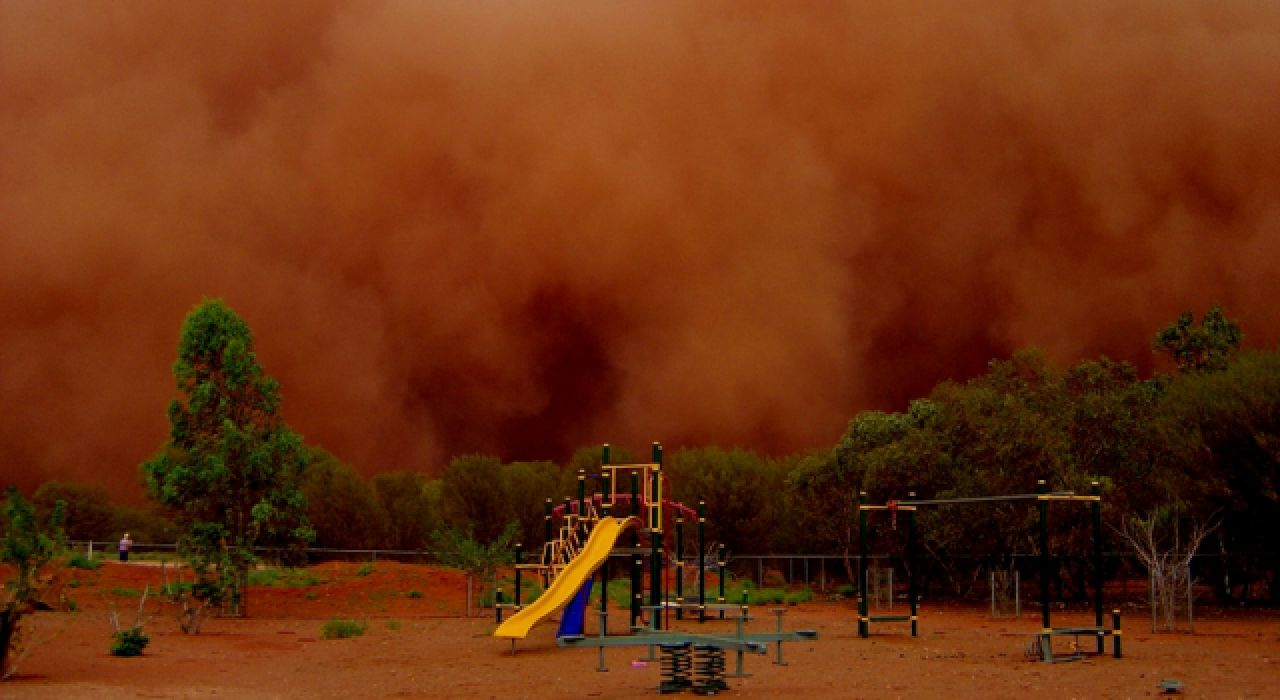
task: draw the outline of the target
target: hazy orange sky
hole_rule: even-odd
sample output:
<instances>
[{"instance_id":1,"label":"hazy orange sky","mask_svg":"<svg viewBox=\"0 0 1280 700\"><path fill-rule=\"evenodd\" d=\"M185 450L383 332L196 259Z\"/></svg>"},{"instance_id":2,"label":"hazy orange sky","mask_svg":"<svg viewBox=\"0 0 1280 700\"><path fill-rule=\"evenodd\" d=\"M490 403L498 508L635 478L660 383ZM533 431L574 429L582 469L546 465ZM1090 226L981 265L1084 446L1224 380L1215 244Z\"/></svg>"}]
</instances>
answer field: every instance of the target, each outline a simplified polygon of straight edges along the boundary
<instances>
[{"instance_id":1,"label":"hazy orange sky","mask_svg":"<svg viewBox=\"0 0 1280 700\"><path fill-rule=\"evenodd\" d=\"M0 483L68 479L105 484L119 497L137 498L137 465L166 440L171 371L182 317L203 298L224 298L256 331L260 360L283 384L288 422L362 471L434 470L460 452L557 459L588 443L746 446L774 453L832 444L857 409L899 409L943 378L967 378L1018 346L1039 345L1063 363L1104 352L1151 368L1151 336L1180 311L1224 303L1256 347L1280 340L1276 266L1280 222L1280 4L1173 0L806 2L154 2L98 3L2 0L0 17Z\"/></svg>"}]
</instances>

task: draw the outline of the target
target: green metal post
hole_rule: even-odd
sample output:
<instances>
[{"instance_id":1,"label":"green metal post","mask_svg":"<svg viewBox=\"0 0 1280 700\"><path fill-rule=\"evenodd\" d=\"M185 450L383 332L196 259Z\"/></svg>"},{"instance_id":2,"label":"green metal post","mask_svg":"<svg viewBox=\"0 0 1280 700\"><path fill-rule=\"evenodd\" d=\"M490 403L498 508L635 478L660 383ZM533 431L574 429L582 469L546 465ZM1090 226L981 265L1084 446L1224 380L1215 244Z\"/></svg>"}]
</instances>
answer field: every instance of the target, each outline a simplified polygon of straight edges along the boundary
<instances>
[{"instance_id":1,"label":"green metal post","mask_svg":"<svg viewBox=\"0 0 1280 700\"><path fill-rule=\"evenodd\" d=\"M632 560L631 575L631 606L630 627L636 627L641 614L642 598L642 591L643 559L639 554L633 556Z\"/></svg>"},{"instance_id":2,"label":"green metal post","mask_svg":"<svg viewBox=\"0 0 1280 700\"><path fill-rule=\"evenodd\" d=\"M545 501L544 536L544 544L549 544L552 540L552 513L553 511L552 500L549 496ZM543 547L544 554L542 564L545 566L551 564L546 559L545 553L550 548Z\"/></svg>"},{"instance_id":3,"label":"green metal post","mask_svg":"<svg viewBox=\"0 0 1280 700\"><path fill-rule=\"evenodd\" d=\"M608 517L611 513L610 503L612 499L612 486L611 477L609 471L601 468L601 491L602 513L604 517ZM602 446L602 466L610 464L610 447L607 443Z\"/></svg>"},{"instance_id":4,"label":"green metal post","mask_svg":"<svg viewBox=\"0 0 1280 700\"><path fill-rule=\"evenodd\" d=\"M1042 498L1038 499L1041 558L1041 570L1040 574L1042 613L1042 625L1043 631L1048 632L1051 628L1050 593L1050 562L1048 528L1048 501ZM1037 494L1047 494L1047 486L1045 480L1039 480L1037 486Z\"/></svg>"},{"instance_id":5,"label":"green metal post","mask_svg":"<svg viewBox=\"0 0 1280 700\"><path fill-rule=\"evenodd\" d=\"M1102 566L1102 532L1100 500L1096 500L1091 503L1093 522L1093 553L1095 600L1095 626L1102 627L1104 623L1103 593L1104 581ZM1098 481L1093 481L1091 487L1091 494L1096 497L1100 497L1100 485ZM1105 646L1105 639L1100 635L1097 640L1097 653L1103 653Z\"/></svg>"},{"instance_id":6,"label":"green metal post","mask_svg":"<svg viewBox=\"0 0 1280 700\"><path fill-rule=\"evenodd\" d=\"M1114 658L1122 658L1121 616L1121 612L1118 608L1112 611L1113 621L1113 648Z\"/></svg>"},{"instance_id":7,"label":"green metal post","mask_svg":"<svg viewBox=\"0 0 1280 700\"><path fill-rule=\"evenodd\" d=\"M858 592L859 596L858 609L858 628L860 637L865 638L869 637L869 615L867 601L867 575L867 559L868 553L867 528L868 520L866 510L861 507L869 502L866 492L859 492L859 519L860 547Z\"/></svg>"},{"instance_id":8,"label":"green metal post","mask_svg":"<svg viewBox=\"0 0 1280 700\"><path fill-rule=\"evenodd\" d=\"M719 583L718 601L722 606L725 602L725 581L726 577L725 573L725 551L724 544L720 544L718 548L718 560ZM724 620L724 609L720 607L719 614L719 618Z\"/></svg>"},{"instance_id":9,"label":"green metal post","mask_svg":"<svg viewBox=\"0 0 1280 700\"><path fill-rule=\"evenodd\" d=\"M659 522L662 505L659 497L662 459L662 449L659 443L654 442L652 450L653 462L656 466L654 470L651 491L655 502L651 519L651 586L650 605L655 607L653 629L661 629L661 611L656 608L662 604L663 596L663 576L664 572L663 551L663 533Z\"/></svg>"},{"instance_id":10,"label":"green metal post","mask_svg":"<svg viewBox=\"0 0 1280 700\"><path fill-rule=\"evenodd\" d=\"M515 544L515 562L516 566L514 575L515 585L513 600L514 609L517 613L520 609L522 588L521 570L520 566L523 562L523 544Z\"/></svg>"},{"instance_id":11,"label":"green metal post","mask_svg":"<svg viewBox=\"0 0 1280 700\"><path fill-rule=\"evenodd\" d=\"M683 590L684 568L683 545L683 516L678 514L676 524L676 565L676 589L677 615L677 620L683 620Z\"/></svg>"},{"instance_id":12,"label":"green metal post","mask_svg":"<svg viewBox=\"0 0 1280 700\"><path fill-rule=\"evenodd\" d=\"M918 601L917 578L916 543L916 510L908 510L908 535L907 550L909 582L910 614L911 633L912 637L918 637ZM909 504L917 499L915 492L909 492L907 500Z\"/></svg>"},{"instance_id":13,"label":"green metal post","mask_svg":"<svg viewBox=\"0 0 1280 700\"><path fill-rule=\"evenodd\" d=\"M700 500L698 508L698 585L699 621L705 622L705 502Z\"/></svg>"}]
</instances>

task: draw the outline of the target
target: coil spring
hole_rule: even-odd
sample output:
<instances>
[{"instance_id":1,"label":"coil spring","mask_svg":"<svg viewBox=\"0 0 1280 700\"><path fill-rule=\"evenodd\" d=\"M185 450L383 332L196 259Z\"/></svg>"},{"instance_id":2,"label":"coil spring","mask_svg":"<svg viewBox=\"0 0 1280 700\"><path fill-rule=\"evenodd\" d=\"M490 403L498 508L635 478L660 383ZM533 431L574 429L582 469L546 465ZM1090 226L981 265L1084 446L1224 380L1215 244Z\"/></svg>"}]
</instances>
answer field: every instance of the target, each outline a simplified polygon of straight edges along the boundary
<instances>
[{"instance_id":1,"label":"coil spring","mask_svg":"<svg viewBox=\"0 0 1280 700\"><path fill-rule=\"evenodd\" d=\"M702 695L713 695L728 688L728 684L722 679L725 671L725 661L724 650L719 647L708 645L698 645L694 647L695 661L696 681L692 689L696 693Z\"/></svg>"},{"instance_id":2,"label":"coil spring","mask_svg":"<svg viewBox=\"0 0 1280 700\"><path fill-rule=\"evenodd\" d=\"M685 643L659 645L661 656L661 670L662 680L659 687L659 692L663 694L683 692L692 686L691 673L693 662L691 656L691 643Z\"/></svg>"}]
</instances>

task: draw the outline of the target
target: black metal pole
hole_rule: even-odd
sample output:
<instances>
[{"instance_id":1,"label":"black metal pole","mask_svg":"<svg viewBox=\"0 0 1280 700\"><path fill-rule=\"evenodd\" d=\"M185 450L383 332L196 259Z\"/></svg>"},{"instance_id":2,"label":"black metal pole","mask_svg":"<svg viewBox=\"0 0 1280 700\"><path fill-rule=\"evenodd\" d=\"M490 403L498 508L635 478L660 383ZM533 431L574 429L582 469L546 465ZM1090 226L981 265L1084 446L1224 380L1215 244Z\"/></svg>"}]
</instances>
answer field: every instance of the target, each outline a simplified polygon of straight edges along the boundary
<instances>
[{"instance_id":1,"label":"black metal pole","mask_svg":"<svg viewBox=\"0 0 1280 700\"><path fill-rule=\"evenodd\" d=\"M514 584L515 588L513 598L514 611L520 611L522 586L521 573L521 565L523 561L523 544L515 544L515 563Z\"/></svg>"},{"instance_id":2,"label":"black metal pole","mask_svg":"<svg viewBox=\"0 0 1280 700\"><path fill-rule=\"evenodd\" d=\"M700 623L705 620L705 501L700 501L698 508L698 564L699 568L698 575L699 619Z\"/></svg>"},{"instance_id":3,"label":"black metal pole","mask_svg":"<svg viewBox=\"0 0 1280 700\"><path fill-rule=\"evenodd\" d=\"M677 560L675 564L676 572L676 584L677 620L683 620L683 590L684 568L683 543L683 516L678 514L676 524L676 530L675 555Z\"/></svg>"},{"instance_id":4,"label":"black metal pole","mask_svg":"<svg viewBox=\"0 0 1280 700\"><path fill-rule=\"evenodd\" d=\"M1101 628L1104 623L1103 597L1104 577L1102 567L1102 532L1100 500L1096 500L1091 503L1093 526L1093 556L1095 599L1095 626ZM1100 485L1098 481L1093 481L1091 487L1091 494L1100 498ZM1104 638L1100 635L1097 639L1097 652L1102 653L1105 647Z\"/></svg>"},{"instance_id":5,"label":"black metal pole","mask_svg":"<svg viewBox=\"0 0 1280 700\"><path fill-rule=\"evenodd\" d=\"M661 524L661 507L660 487L662 456L662 449L659 443L654 442L652 449L652 460L655 465L652 478L651 493L654 501L651 525L651 589L650 604L653 608L653 630L661 629L661 606L663 597L663 534Z\"/></svg>"},{"instance_id":6,"label":"black metal pole","mask_svg":"<svg viewBox=\"0 0 1280 700\"><path fill-rule=\"evenodd\" d=\"M719 544L718 549L718 564L719 580L718 603L722 606L726 602L725 587L726 572L725 567L725 548L724 544ZM724 620L725 614L723 606L719 610L719 618Z\"/></svg>"},{"instance_id":7,"label":"black metal pole","mask_svg":"<svg viewBox=\"0 0 1280 700\"><path fill-rule=\"evenodd\" d=\"M918 608L916 542L916 512L914 508L908 512L908 534L907 549L909 582L910 616L911 633L912 637L918 637ZM915 492L909 492L907 500L909 504L917 498Z\"/></svg>"},{"instance_id":8,"label":"black metal pole","mask_svg":"<svg viewBox=\"0 0 1280 700\"><path fill-rule=\"evenodd\" d=\"M867 511L860 506L868 504L868 497L865 491L859 493L859 531L860 535L859 579L858 587L859 595L858 609L859 615L858 625L859 635L864 638L869 637L869 621L867 599L867 558L868 554L867 527L868 522Z\"/></svg>"},{"instance_id":9,"label":"black metal pole","mask_svg":"<svg viewBox=\"0 0 1280 700\"><path fill-rule=\"evenodd\" d=\"M1040 533L1041 563L1040 581L1041 585L1042 623L1043 631L1047 632L1051 629L1050 610L1050 564L1048 526L1048 501L1044 499L1039 499L1038 504ZM1037 492L1043 494L1048 490L1044 480L1038 480Z\"/></svg>"}]
</instances>

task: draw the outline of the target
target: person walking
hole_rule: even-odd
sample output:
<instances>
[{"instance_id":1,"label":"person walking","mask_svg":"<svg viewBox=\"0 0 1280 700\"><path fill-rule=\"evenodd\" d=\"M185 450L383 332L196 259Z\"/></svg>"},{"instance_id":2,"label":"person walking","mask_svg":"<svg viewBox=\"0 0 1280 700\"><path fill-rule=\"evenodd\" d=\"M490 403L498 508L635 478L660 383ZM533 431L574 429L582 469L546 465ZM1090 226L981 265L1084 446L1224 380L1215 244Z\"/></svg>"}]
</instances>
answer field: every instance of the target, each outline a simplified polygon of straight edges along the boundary
<instances>
[{"instance_id":1,"label":"person walking","mask_svg":"<svg viewBox=\"0 0 1280 700\"><path fill-rule=\"evenodd\" d=\"M129 557L129 552L133 543L128 533L125 533L118 545L119 559L120 562L127 562Z\"/></svg>"}]
</instances>

